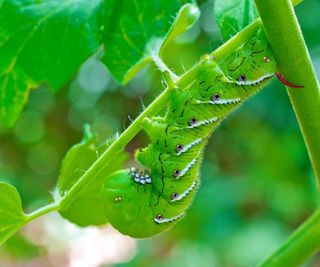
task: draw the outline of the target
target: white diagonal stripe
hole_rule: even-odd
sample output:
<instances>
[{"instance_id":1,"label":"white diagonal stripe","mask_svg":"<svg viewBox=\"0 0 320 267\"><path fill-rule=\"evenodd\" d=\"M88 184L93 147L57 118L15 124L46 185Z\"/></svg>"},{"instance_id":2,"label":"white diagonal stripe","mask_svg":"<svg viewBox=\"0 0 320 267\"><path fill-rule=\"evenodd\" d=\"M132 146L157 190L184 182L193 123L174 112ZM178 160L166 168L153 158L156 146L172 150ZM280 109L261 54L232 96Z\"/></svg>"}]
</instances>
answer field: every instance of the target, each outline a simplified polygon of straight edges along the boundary
<instances>
[{"instance_id":1,"label":"white diagonal stripe","mask_svg":"<svg viewBox=\"0 0 320 267\"><path fill-rule=\"evenodd\" d=\"M185 213L183 211L182 213L174 217L169 218L157 219L159 218L154 218L154 221L159 224L164 223L166 223L174 221L182 217Z\"/></svg>"},{"instance_id":2,"label":"white diagonal stripe","mask_svg":"<svg viewBox=\"0 0 320 267\"><path fill-rule=\"evenodd\" d=\"M237 84L240 85L256 85L265 80L266 79L270 78L274 76L274 73L270 73L272 74L267 74L255 80L242 81L238 81L232 82Z\"/></svg>"},{"instance_id":3,"label":"white diagonal stripe","mask_svg":"<svg viewBox=\"0 0 320 267\"><path fill-rule=\"evenodd\" d=\"M188 172L191 168L197 161L200 155L200 153L198 153L196 157L188 163L188 164L180 173L176 178L177 179L178 179Z\"/></svg>"},{"instance_id":4,"label":"white diagonal stripe","mask_svg":"<svg viewBox=\"0 0 320 267\"><path fill-rule=\"evenodd\" d=\"M188 195L195 187L197 183L197 180L195 179L191 186L185 191L176 198L170 201L173 202L178 201L182 199Z\"/></svg>"},{"instance_id":5,"label":"white diagonal stripe","mask_svg":"<svg viewBox=\"0 0 320 267\"><path fill-rule=\"evenodd\" d=\"M213 105L218 104L231 104L240 102L241 98L234 98L232 99L223 99L208 101L203 101L199 100L195 102L198 104L209 104Z\"/></svg>"},{"instance_id":6,"label":"white diagonal stripe","mask_svg":"<svg viewBox=\"0 0 320 267\"><path fill-rule=\"evenodd\" d=\"M201 142L202 142L203 138L199 138L194 141L190 143L185 146L184 147L181 151L180 151L175 155L179 155L185 152L191 148L192 147L196 145Z\"/></svg>"},{"instance_id":7,"label":"white diagonal stripe","mask_svg":"<svg viewBox=\"0 0 320 267\"><path fill-rule=\"evenodd\" d=\"M209 124L214 122L218 120L218 117L213 117L213 118L206 120L196 122L196 123L189 126L186 128L191 128L189 129L195 128L200 126Z\"/></svg>"}]
</instances>

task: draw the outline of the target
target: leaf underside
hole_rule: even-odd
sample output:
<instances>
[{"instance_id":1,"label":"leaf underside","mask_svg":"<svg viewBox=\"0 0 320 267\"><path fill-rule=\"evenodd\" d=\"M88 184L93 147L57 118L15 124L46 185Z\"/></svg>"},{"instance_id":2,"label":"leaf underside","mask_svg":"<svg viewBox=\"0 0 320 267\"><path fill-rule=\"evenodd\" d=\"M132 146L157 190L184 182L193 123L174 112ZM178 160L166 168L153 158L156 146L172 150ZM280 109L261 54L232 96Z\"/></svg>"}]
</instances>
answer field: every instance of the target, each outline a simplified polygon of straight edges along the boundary
<instances>
[{"instance_id":1,"label":"leaf underside","mask_svg":"<svg viewBox=\"0 0 320 267\"><path fill-rule=\"evenodd\" d=\"M224 41L226 41L235 35L247 26L252 22L258 18L258 13L253 0L231 0L227 1L223 0L216 0L214 3L214 14L218 25L220 29L221 35Z\"/></svg>"},{"instance_id":2,"label":"leaf underside","mask_svg":"<svg viewBox=\"0 0 320 267\"><path fill-rule=\"evenodd\" d=\"M63 217L80 226L95 225L101 225L107 223L104 210L104 200L101 195L101 187L107 177L116 170L122 168L123 164L128 158L127 154L124 152L120 152L117 156L110 167L107 169L102 170L98 177L78 194L77 198L72 203L66 210L59 212ZM86 171L110 145L113 140L110 140L101 145L97 144L96 136L91 133L90 128L86 125L84 137L82 141L71 148L67 153L63 160L62 166L57 184L58 193L62 196L69 191L72 187Z\"/></svg>"},{"instance_id":3,"label":"leaf underside","mask_svg":"<svg viewBox=\"0 0 320 267\"><path fill-rule=\"evenodd\" d=\"M129 81L138 70L149 61L152 54L158 52L167 35L173 21L182 5L194 2L190 0L139 1L99 0L48 0L44 1L32 0L21 1L17 0L2 0L0 4L0 121L7 126L12 126L17 119L28 97L30 89L38 87L41 83L46 82L50 85L53 91L58 91L75 75L81 64L101 46L105 47L105 54L102 59L115 79L122 84ZM193 12L196 8L194 4Z\"/></svg>"},{"instance_id":4,"label":"leaf underside","mask_svg":"<svg viewBox=\"0 0 320 267\"><path fill-rule=\"evenodd\" d=\"M23 211L20 197L16 189L12 186L4 182L0 182L0 245L7 240L10 236L21 228L26 222L26 216Z\"/></svg>"}]
</instances>

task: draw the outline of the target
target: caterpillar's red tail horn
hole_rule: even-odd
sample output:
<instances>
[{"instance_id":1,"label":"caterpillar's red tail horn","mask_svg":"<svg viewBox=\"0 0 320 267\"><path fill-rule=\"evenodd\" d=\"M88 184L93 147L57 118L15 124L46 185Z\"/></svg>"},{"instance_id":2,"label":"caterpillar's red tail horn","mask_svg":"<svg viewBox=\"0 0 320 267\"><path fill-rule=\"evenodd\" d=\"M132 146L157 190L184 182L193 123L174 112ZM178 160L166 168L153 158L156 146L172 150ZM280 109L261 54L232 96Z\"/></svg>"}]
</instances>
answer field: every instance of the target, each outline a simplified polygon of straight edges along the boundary
<instances>
[{"instance_id":1,"label":"caterpillar's red tail horn","mask_svg":"<svg viewBox=\"0 0 320 267\"><path fill-rule=\"evenodd\" d=\"M282 74L283 73L277 72L275 73L280 82L281 82L287 86L293 88L303 88L304 86L294 84L286 80Z\"/></svg>"}]
</instances>

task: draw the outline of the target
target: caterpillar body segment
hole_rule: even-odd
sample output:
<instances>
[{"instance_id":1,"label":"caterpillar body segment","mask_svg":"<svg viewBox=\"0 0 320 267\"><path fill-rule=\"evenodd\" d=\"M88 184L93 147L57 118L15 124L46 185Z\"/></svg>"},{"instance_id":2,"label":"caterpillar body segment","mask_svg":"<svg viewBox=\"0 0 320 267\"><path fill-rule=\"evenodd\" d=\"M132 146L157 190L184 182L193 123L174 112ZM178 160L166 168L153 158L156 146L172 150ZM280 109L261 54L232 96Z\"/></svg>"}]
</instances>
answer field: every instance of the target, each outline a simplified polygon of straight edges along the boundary
<instances>
[{"instance_id":1,"label":"caterpillar body segment","mask_svg":"<svg viewBox=\"0 0 320 267\"><path fill-rule=\"evenodd\" d=\"M111 224L122 233L138 238L153 236L169 228L182 218L190 205L200 184L200 175L199 171L206 143L214 130L226 116L264 85L273 77L276 70L276 64L263 30L259 29L251 38L225 58L216 61L213 55L205 55L200 62L176 81L170 85L170 98L165 115L156 117L144 118L143 129L150 138L150 143L146 148L140 149L136 152L135 159L146 169L141 172L136 169L127 169L116 172L107 178L103 188L106 215Z\"/></svg>"}]
</instances>

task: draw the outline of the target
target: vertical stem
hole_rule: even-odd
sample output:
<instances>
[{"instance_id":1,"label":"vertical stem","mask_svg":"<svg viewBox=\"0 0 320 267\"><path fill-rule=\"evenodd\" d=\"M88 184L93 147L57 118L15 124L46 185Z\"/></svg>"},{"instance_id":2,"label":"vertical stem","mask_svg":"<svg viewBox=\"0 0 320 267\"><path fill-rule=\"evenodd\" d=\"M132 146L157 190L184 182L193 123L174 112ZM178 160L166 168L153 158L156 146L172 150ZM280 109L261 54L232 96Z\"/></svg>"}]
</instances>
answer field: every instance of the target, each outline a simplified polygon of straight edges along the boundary
<instances>
[{"instance_id":1,"label":"vertical stem","mask_svg":"<svg viewBox=\"0 0 320 267\"><path fill-rule=\"evenodd\" d=\"M287 80L296 84L305 86L304 88L298 89L287 88L288 93L304 138L315 175L319 184L320 174L320 122L319 118L320 98L320 89L304 39L290 0L255 0L259 12L271 46L274 52L278 64L279 70Z\"/></svg>"},{"instance_id":2,"label":"vertical stem","mask_svg":"<svg viewBox=\"0 0 320 267\"><path fill-rule=\"evenodd\" d=\"M288 93L304 138L315 175L319 184L320 174L320 159L319 155L320 147L320 121L318 116L320 105L320 89L305 42L291 3L289 0L255 0L259 12L271 46L274 52L278 65L279 70L287 80L293 83L306 86L304 88L296 89L287 88ZM299 228L292 235L281 248L277 251L264 263L260 266L267 267L298 266L320 249L320 211L318 210Z\"/></svg>"},{"instance_id":3,"label":"vertical stem","mask_svg":"<svg viewBox=\"0 0 320 267\"><path fill-rule=\"evenodd\" d=\"M259 267L289 267L300 266L305 260L311 256L316 253L320 246L320 210L317 210L312 216L301 225L281 247L278 251L277 251L266 261Z\"/></svg>"}]
</instances>

